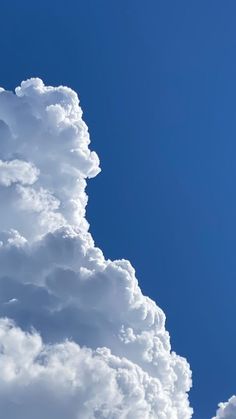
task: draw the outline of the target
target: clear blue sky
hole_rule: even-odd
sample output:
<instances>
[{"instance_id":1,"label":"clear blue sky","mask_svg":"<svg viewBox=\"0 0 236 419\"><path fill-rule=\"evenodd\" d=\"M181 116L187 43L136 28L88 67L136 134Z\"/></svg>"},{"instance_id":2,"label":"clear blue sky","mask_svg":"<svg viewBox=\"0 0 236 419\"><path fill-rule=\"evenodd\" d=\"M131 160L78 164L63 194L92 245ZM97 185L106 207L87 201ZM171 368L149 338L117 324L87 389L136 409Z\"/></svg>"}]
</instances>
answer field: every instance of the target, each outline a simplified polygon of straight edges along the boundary
<instances>
[{"instance_id":1,"label":"clear blue sky","mask_svg":"<svg viewBox=\"0 0 236 419\"><path fill-rule=\"evenodd\" d=\"M236 308L236 61L236 0L161 1L157 0L93 0L47 1L1 0L0 51L1 56L0 85L12 89L23 79L37 75L50 85L67 84L79 92L86 121L89 126L94 148L100 156L103 172L88 186L90 198L88 212L92 234L108 258L128 257L134 265L143 291L157 301L167 314L167 326L171 334L172 344L176 352L187 357L192 366L194 386L190 396L196 419L208 419L214 414L218 402L227 399L236 391L236 335L235 330Z\"/></svg>"}]
</instances>

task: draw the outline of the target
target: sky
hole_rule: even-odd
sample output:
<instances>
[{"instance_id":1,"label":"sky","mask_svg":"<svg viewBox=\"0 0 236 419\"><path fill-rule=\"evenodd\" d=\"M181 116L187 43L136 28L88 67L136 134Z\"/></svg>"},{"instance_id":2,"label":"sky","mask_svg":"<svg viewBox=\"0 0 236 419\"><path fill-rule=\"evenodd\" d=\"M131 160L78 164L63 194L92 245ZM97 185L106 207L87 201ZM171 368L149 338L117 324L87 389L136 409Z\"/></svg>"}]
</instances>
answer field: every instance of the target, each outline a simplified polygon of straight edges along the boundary
<instances>
[{"instance_id":1,"label":"sky","mask_svg":"<svg viewBox=\"0 0 236 419\"><path fill-rule=\"evenodd\" d=\"M89 202L86 215L96 244L103 249L106 259L128 258L134 266L143 292L156 301L166 314L173 349L188 359L193 373L193 387L189 396L197 419L207 419L215 413L218 402L225 401L235 393L235 282L236 270L235 247L236 228L235 147L236 127L235 82L236 64L235 55L236 41L235 18L236 6L234 1L162 2L154 0L145 3L138 0L113 2L107 0L91 1L53 1L48 4L43 0L37 5L29 1L3 1L1 5L2 18L0 30L1 70L0 85L13 90L22 80L36 76L42 78L46 84L69 86L78 92L92 141L92 147L100 156L102 171L88 186Z\"/></svg>"}]
</instances>

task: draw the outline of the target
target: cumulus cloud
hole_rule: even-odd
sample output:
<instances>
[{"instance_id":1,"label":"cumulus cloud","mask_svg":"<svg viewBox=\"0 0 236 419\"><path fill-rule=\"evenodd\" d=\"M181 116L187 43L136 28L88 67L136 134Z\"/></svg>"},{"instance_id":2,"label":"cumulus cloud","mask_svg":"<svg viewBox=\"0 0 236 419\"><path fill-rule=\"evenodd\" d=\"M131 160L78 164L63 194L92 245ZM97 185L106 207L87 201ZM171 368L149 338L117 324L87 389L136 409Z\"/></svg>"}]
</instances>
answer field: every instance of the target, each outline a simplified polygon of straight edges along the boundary
<instances>
[{"instance_id":1,"label":"cumulus cloud","mask_svg":"<svg viewBox=\"0 0 236 419\"><path fill-rule=\"evenodd\" d=\"M236 417L236 396L232 396L228 401L224 403L220 403L217 411L216 414L213 419L235 419Z\"/></svg>"},{"instance_id":2,"label":"cumulus cloud","mask_svg":"<svg viewBox=\"0 0 236 419\"><path fill-rule=\"evenodd\" d=\"M0 361L2 373L0 379L0 411L9 419L18 418L31 419L55 417L59 418L189 419L192 415L187 394L191 386L191 373L187 361L171 350L169 335L165 328L165 315L155 302L142 294L133 268L127 260L110 261L105 259L101 250L94 245L85 216L87 200L86 189L86 179L96 176L100 170L97 154L89 149L90 141L88 129L82 118L82 113L76 93L66 87L46 87L40 79L29 79L16 88L16 93L0 90L0 318Z\"/></svg>"}]
</instances>

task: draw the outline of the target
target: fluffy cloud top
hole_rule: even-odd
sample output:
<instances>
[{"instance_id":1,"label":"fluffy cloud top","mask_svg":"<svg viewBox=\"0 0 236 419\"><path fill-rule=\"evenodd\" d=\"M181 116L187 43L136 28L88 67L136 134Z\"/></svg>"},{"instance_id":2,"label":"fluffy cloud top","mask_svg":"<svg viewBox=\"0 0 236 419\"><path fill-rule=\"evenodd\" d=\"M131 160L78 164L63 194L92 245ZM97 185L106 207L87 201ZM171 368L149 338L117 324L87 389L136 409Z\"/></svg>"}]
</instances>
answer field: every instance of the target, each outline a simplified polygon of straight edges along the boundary
<instances>
[{"instance_id":1,"label":"fluffy cloud top","mask_svg":"<svg viewBox=\"0 0 236 419\"><path fill-rule=\"evenodd\" d=\"M228 401L229 402L221 403L219 405L219 409L218 409L215 417L211 419L235 419L236 417L236 396L232 396Z\"/></svg>"},{"instance_id":2,"label":"fluffy cloud top","mask_svg":"<svg viewBox=\"0 0 236 419\"><path fill-rule=\"evenodd\" d=\"M29 79L16 88L16 94L0 89L0 317L0 363L1 367L0 388L0 411L9 419L65 418L86 419L100 418L149 419L189 419L192 415L187 393L191 386L191 373L187 361L171 351L169 335L165 328L165 316L161 309L150 299L142 294L132 266L125 260L111 261L104 258L102 251L95 246L85 216L87 197L85 192L86 180L99 174L99 158L89 147L90 141L87 127L83 120L78 98L75 92L65 87L46 87L40 79Z\"/></svg>"}]
</instances>

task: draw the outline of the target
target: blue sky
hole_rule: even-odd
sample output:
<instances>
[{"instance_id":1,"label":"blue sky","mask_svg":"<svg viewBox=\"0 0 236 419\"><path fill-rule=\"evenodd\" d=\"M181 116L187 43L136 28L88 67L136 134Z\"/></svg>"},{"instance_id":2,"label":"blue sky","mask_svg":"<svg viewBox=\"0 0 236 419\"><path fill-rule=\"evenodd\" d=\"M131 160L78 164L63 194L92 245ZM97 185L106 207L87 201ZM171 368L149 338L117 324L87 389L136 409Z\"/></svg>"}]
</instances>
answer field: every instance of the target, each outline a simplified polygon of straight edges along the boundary
<instances>
[{"instance_id":1,"label":"blue sky","mask_svg":"<svg viewBox=\"0 0 236 419\"><path fill-rule=\"evenodd\" d=\"M0 85L12 89L23 79L37 75L49 84L66 84L78 91L92 138L93 147L101 157L102 173L88 186L89 196L88 216L93 236L108 258L129 258L135 267L143 291L157 301L165 312L174 350L187 357L192 367L194 386L190 396L196 419L206 419L213 415L219 401L228 399L235 391L236 366L234 360L236 345L235 331L236 225L236 100L236 57L236 36L235 21L236 5L234 1L163 2L156 0L141 1L137 0L113 2L107 0L91 1L47 2L43 0L37 5L29 1L2 1L0 36L1 66Z\"/></svg>"}]
</instances>

